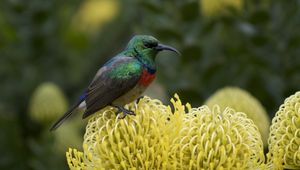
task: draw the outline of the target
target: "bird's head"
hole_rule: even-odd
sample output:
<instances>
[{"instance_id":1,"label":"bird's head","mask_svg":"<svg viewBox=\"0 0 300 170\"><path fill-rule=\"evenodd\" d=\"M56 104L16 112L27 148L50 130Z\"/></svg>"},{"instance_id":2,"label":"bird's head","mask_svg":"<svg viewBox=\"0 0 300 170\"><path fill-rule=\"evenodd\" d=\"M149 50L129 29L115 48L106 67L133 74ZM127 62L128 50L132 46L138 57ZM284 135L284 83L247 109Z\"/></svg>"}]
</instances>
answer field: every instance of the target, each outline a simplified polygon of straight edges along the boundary
<instances>
[{"instance_id":1,"label":"bird's head","mask_svg":"<svg viewBox=\"0 0 300 170\"><path fill-rule=\"evenodd\" d=\"M157 39L152 36L146 35L136 35L130 40L127 46L127 50L129 50L135 54L141 55L139 56L143 58L145 57L150 58L154 60L159 51L167 50L175 52L180 55L179 51L172 47L167 45L161 44Z\"/></svg>"}]
</instances>

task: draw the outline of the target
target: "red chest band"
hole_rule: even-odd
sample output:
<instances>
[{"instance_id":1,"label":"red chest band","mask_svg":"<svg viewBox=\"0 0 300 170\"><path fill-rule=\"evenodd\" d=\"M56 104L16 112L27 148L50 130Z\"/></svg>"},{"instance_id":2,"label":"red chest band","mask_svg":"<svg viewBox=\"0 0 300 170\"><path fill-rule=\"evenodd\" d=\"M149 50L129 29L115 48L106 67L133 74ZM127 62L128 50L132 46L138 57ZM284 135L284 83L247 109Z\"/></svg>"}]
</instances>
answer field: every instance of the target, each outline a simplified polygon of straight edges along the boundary
<instances>
[{"instance_id":1,"label":"red chest band","mask_svg":"<svg viewBox=\"0 0 300 170\"><path fill-rule=\"evenodd\" d=\"M149 73L146 69L143 69L141 77L139 81L139 84L144 86L148 86L155 78L155 74L153 74Z\"/></svg>"}]
</instances>

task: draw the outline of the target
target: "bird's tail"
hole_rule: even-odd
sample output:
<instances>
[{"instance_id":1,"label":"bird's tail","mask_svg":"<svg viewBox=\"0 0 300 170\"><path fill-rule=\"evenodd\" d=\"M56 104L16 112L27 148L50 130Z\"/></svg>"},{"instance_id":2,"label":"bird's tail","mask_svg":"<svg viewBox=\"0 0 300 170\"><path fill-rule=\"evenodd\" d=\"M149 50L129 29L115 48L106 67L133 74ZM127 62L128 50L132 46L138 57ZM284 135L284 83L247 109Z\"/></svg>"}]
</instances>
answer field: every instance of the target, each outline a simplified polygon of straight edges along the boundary
<instances>
[{"instance_id":1,"label":"bird's tail","mask_svg":"<svg viewBox=\"0 0 300 170\"><path fill-rule=\"evenodd\" d=\"M79 101L74 105L61 117L54 123L50 129L50 131L53 131L57 129L65 120L71 116L81 103L82 101L83 103L84 99L82 99Z\"/></svg>"}]
</instances>

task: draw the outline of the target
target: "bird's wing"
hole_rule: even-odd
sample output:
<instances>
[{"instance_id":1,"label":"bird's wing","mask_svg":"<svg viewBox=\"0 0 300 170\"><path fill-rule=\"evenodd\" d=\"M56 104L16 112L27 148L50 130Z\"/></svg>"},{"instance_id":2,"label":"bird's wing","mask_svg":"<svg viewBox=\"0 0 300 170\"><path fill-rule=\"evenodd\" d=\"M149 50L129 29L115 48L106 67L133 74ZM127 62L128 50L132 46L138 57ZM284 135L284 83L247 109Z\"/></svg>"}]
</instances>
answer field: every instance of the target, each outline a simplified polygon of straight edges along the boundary
<instances>
[{"instance_id":1,"label":"bird's wing","mask_svg":"<svg viewBox=\"0 0 300 170\"><path fill-rule=\"evenodd\" d=\"M119 97L123 95L135 86L138 82L140 78L141 74L142 67L137 60L131 57L117 57L110 61L99 70L96 75L92 82L89 86L86 95L86 110L82 117L84 118L88 116L101 109L111 103Z\"/></svg>"}]
</instances>

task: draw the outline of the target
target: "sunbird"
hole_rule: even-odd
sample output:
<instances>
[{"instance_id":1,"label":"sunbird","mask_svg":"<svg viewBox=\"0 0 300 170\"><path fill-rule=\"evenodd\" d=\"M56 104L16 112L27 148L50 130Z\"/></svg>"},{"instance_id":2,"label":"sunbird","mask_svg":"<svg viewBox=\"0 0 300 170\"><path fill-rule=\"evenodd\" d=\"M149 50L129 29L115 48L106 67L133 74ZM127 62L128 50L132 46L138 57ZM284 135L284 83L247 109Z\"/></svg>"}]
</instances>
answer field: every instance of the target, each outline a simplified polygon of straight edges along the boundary
<instances>
[{"instance_id":1,"label":"sunbird","mask_svg":"<svg viewBox=\"0 0 300 170\"><path fill-rule=\"evenodd\" d=\"M51 127L51 131L56 129L68 118L72 115L75 110L79 108L84 110L83 119L91 115L101 109L107 106L111 106L117 109L117 113L124 113L120 118L125 118L127 114L130 115L136 115L133 111L124 108L124 105L129 103L139 98L140 96L156 77L156 65L155 60L156 56L160 51L167 50L180 54L178 50L170 46L159 43L157 39L152 36L146 35L135 35L129 42L125 50L112 58L99 69L92 81L88 87L80 97L77 103L72 107Z\"/></svg>"}]
</instances>

